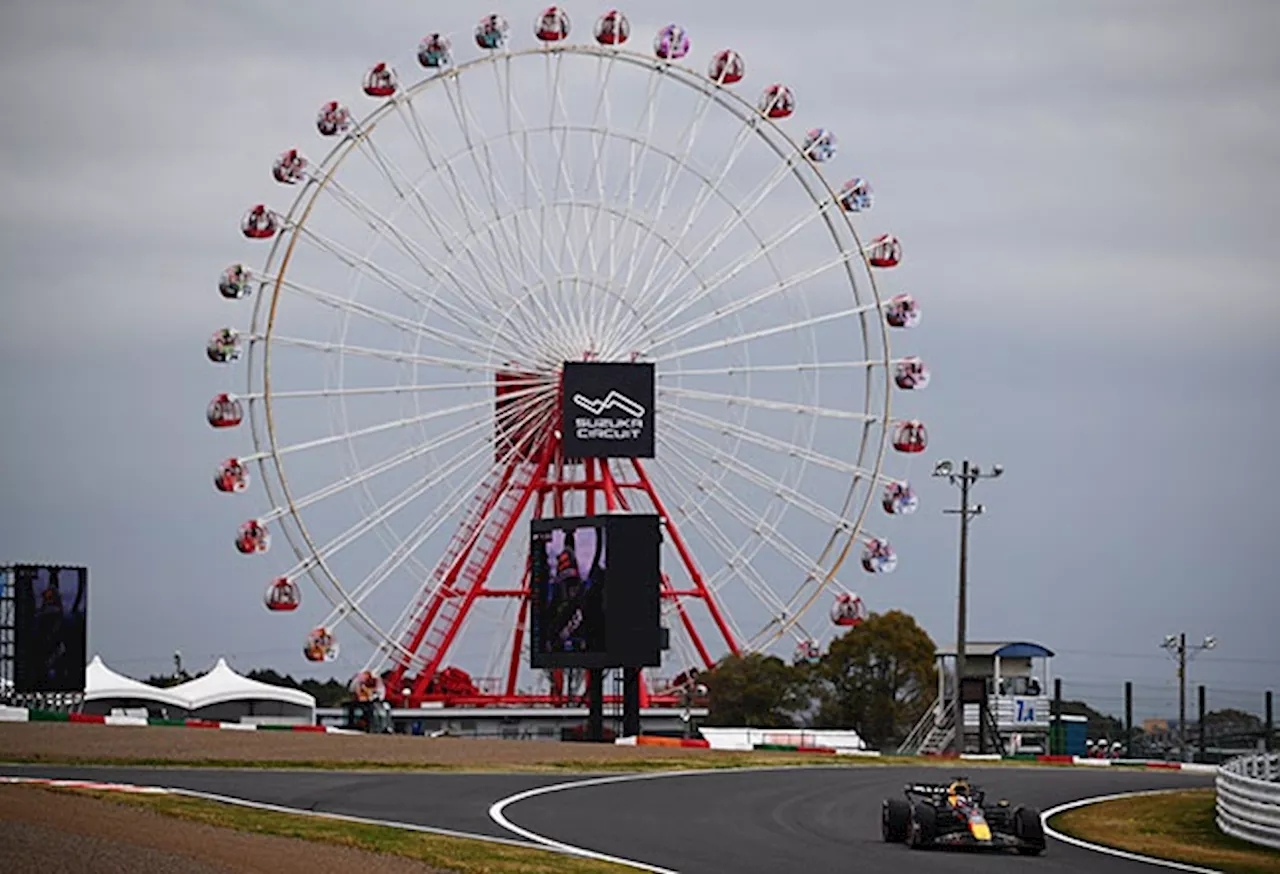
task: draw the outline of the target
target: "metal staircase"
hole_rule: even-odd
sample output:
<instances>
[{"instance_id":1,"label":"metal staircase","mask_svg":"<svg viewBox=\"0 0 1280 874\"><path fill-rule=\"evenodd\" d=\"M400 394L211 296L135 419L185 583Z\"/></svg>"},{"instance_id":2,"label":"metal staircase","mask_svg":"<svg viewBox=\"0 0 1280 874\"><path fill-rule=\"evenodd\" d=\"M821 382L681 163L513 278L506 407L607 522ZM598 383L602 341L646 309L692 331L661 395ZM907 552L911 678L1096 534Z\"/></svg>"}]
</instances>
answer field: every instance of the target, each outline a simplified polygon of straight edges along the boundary
<instances>
[{"instance_id":1,"label":"metal staircase","mask_svg":"<svg viewBox=\"0 0 1280 874\"><path fill-rule=\"evenodd\" d=\"M940 702L935 699L930 705L905 740L899 746L897 752L902 755L923 755L934 754L948 750L952 745L955 734L954 704L952 701Z\"/></svg>"}]
</instances>

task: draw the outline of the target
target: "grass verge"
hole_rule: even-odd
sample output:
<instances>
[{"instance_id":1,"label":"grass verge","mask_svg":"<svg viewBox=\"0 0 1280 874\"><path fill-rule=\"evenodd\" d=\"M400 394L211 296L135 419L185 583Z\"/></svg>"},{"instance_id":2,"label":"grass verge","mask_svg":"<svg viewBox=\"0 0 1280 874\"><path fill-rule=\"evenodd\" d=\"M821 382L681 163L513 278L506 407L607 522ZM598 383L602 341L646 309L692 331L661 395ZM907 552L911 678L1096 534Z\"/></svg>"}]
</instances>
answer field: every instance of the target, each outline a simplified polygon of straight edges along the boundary
<instances>
[{"instance_id":1,"label":"grass verge","mask_svg":"<svg viewBox=\"0 0 1280 874\"><path fill-rule=\"evenodd\" d=\"M461 874L628 874L635 874L633 868L552 852L418 832L394 828L265 811L174 795L142 795L55 788L44 791L85 795L107 802L144 809L163 815L206 825L256 834L297 839L377 853L396 855L423 862L431 867Z\"/></svg>"},{"instance_id":2,"label":"grass verge","mask_svg":"<svg viewBox=\"0 0 1280 874\"><path fill-rule=\"evenodd\" d=\"M1280 852L1251 844L1223 834L1217 827L1215 819L1215 793L1213 789L1197 789L1106 801L1068 811L1052 818L1049 823L1055 829L1077 838L1110 847L1163 859L1218 869L1229 874L1280 874Z\"/></svg>"}]
</instances>

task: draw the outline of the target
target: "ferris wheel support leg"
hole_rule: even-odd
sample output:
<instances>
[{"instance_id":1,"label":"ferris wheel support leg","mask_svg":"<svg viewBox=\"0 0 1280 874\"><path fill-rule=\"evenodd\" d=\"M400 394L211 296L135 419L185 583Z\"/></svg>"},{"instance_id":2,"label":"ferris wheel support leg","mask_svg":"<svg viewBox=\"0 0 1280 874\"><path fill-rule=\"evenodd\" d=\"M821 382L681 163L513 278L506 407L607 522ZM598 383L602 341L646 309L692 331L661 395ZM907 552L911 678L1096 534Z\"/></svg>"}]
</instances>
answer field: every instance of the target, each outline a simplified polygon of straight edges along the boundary
<instances>
[{"instance_id":1,"label":"ferris wheel support leg","mask_svg":"<svg viewBox=\"0 0 1280 874\"><path fill-rule=\"evenodd\" d=\"M441 642L426 668L419 674L412 691L413 698L420 698L458 634L496 562L508 543L515 525L534 496L539 494L544 483L553 453L559 454L559 442L553 439L546 445L533 476L522 488L521 494L505 520L495 542L472 579L468 580L469 584L462 604L448 626Z\"/></svg>"},{"instance_id":2,"label":"ferris wheel support leg","mask_svg":"<svg viewBox=\"0 0 1280 874\"><path fill-rule=\"evenodd\" d=\"M713 668L714 662L701 639L682 601L671 582L668 574L662 573L661 578L662 596L670 599L674 604L678 616L699 657L703 660L704 666L708 669ZM609 480L616 495L616 500L625 512L631 509L624 492L613 479L612 473L608 472Z\"/></svg>"},{"instance_id":3,"label":"ferris wheel support leg","mask_svg":"<svg viewBox=\"0 0 1280 874\"><path fill-rule=\"evenodd\" d=\"M485 521L509 486L520 459L513 459L507 463L497 484L485 498L478 514L475 533L452 561L432 595L426 612L416 628L406 648L410 653L416 654L435 619L444 605L454 584L470 556L480 529ZM394 667L387 681L388 689L400 689L405 674L412 663L412 657L401 659ZM420 683L424 690L434 677L434 670L419 672L415 686Z\"/></svg>"},{"instance_id":4,"label":"ferris wheel support leg","mask_svg":"<svg viewBox=\"0 0 1280 874\"><path fill-rule=\"evenodd\" d=\"M632 458L631 461L640 483L653 505L664 521L666 530L684 565L692 583L706 604L713 620L732 654L738 656L742 654L741 648L723 616L694 561L677 528L656 491L639 459Z\"/></svg>"},{"instance_id":5,"label":"ferris wheel support leg","mask_svg":"<svg viewBox=\"0 0 1280 874\"><path fill-rule=\"evenodd\" d=\"M508 697L515 696L521 657L521 650L528 617L530 600L528 596L522 598L513 635L513 642L508 673L505 686L505 693ZM529 573L526 569L524 582L521 588L527 588L529 583Z\"/></svg>"}]
</instances>

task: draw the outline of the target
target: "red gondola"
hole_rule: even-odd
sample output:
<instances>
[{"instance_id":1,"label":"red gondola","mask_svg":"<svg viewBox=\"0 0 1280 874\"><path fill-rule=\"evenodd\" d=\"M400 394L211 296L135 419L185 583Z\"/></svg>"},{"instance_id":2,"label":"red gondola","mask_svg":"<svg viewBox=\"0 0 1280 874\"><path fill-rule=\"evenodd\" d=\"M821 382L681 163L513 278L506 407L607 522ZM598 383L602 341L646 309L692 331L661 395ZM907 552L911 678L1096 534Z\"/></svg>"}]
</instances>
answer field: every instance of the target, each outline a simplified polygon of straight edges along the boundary
<instances>
[{"instance_id":1,"label":"red gondola","mask_svg":"<svg viewBox=\"0 0 1280 874\"><path fill-rule=\"evenodd\" d=\"M369 97L383 98L392 96L397 90L397 78L392 68L385 62L378 62L366 73L362 85L364 93Z\"/></svg>"},{"instance_id":2,"label":"red gondola","mask_svg":"<svg viewBox=\"0 0 1280 874\"><path fill-rule=\"evenodd\" d=\"M505 44L509 30L508 22L502 16L495 14L490 14L481 19L475 30L475 40L479 48L487 50L497 50Z\"/></svg>"},{"instance_id":3,"label":"red gondola","mask_svg":"<svg viewBox=\"0 0 1280 874\"><path fill-rule=\"evenodd\" d=\"M228 363L238 360L241 354L240 332L228 327L217 330L210 338L206 346L206 353L209 360L214 363Z\"/></svg>"},{"instance_id":4,"label":"red gondola","mask_svg":"<svg viewBox=\"0 0 1280 874\"><path fill-rule=\"evenodd\" d=\"M870 209L873 204L873 192L871 186L867 180L856 177L847 181L842 187L838 196L841 207L846 212L857 213Z\"/></svg>"},{"instance_id":5,"label":"red gondola","mask_svg":"<svg viewBox=\"0 0 1280 874\"><path fill-rule=\"evenodd\" d=\"M855 594L846 592L838 595L833 603L830 614L833 624L842 627L855 627L863 623L868 615L867 608L861 598Z\"/></svg>"},{"instance_id":6,"label":"red gondola","mask_svg":"<svg viewBox=\"0 0 1280 874\"><path fill-rule=\"evenodd\" d=\"M314 629L309 633L303 648L304 657L310 662L335 661L339 654L339 647L332 633L327 628L319 627Z\"/></svg>"},{"instance_id":7,"label":"red gondola","mask_svg":"<svg viewBox=\"0 0 1280 874\"><path fill-rule=\"evenodd\" d=\"M688 33L682 26L675 24L669 24L661 29L655 37L653 49L656 56L662 60L673 61L682 59L690 52L691 44Z\"/></svg>"},{"instance_id":8,"label":"red gondola","mask_svg":"<svg viewBox=\"0 0 1280 874\"><path fill-rule=\"evenodd\" d=\"M730 49L726 49L719 52L713 57L708 70L708 75L712 80L725 85L737 83L745 77L745 62L741 55Z\"/></svg>"},{"instance_id":9,"label":"red gondola","mask_svg":"<svg viewBox=\"0 0 1280 874\"><path fill-rule=\"evenodd\" d=\"M451 43L447 36L439 33L433 33L424 38L419 45L417 57L420 64L424 67L430 69L440 68L448 65L451 51Z\"/></svg>"},{"instance_id":10,"label":"red gondola","mask_svg":"<svg viewBox=\"0 0 1280 874\"><path fill-rule=\"evenodd\" d=\"M243 407L239 399L227 393L216 395L209 405L207 411L207 419L210 425L215 428L226 428L239 426L243 419Z\"/></svg>"},{"instance_id":11,"label":"red gondola","mask_svg":"<svg viewBox=\"0 0 1280 874\"><path fill-rule=\"evenodd\" d=\"M248 555L268 552L270 544L270 535L265 523L258 520L249 520L241 525L238 531L235 543L239 553Z\"/></svg>"},{"instance_id":12,"label":"red gondola","mask_svg":"<svg viewBox=\"0 0 1280 874\"><path fill-rule=\"evenodd\" d=\"M385 684L381 677L371 671L365 670L356 674L349 685L349 690L357 701L379 701L384 699L386 694Z\"/></svg>"},{"instance_id":13,"label":"red gondola","mask_svg":"<svg viewBox=\"0 0 1280 874\"><path fill-rule=\"evenodd\" d=\"M347 108L336 101L330 101L322 106L317 115L316 122L317 129L322 136L330 137L348 131L352 124L351 115Z\"/></svg>"},{"instance_id":14,"label":"red gondola","mask_svg":"<svg viewBox=\"0 0 1280 874\"><path fill-rule=\"evenodd\" d=\"M921 316L921 311L918 303L908 294L901 294L891 299L885 308L885 317L887 322L891 327L900 328L909 328L914 327L919 323Z\"/></svg>"},{"instance_id":15,"label":"red gondola","mask_svg":"<svg viewBox=\"0 0 1280 874\"><path fill-rule=\"evenodd\" d=\"M795 110L795 97L793 91L786 85L776 83L767 87L762 94L757 106L761 113L772 119L781 119L789 117Z\"/></svg>"},{"instance_id":16,"label":"red gondola","mask_svg":"<svg viewBox=\"0 0 1280 874\"><path fill-rule=\"evenodd\" d=\"M919 390L928 386L930 379L930 372L919 357L908 357L901 360L895 365L894 380L898 388L904 390Z\"/></svg>"},{"instance_id":17,"label":"red gondola","mask_svg":"<svg viewBox=\"0 0 1280 874\"><path fill-rule=\"evenodd\" d=\"M278 228L278 224L274 214L270 212L264 204L257 204L248 210L241 222L241 229L244 236L251 239L266 239L274 236Z\"/></svg>"},{"instance_id":18,"label":"red gondola","mask_svg":"<svg viewBox=\"0 0 1280 874\"><path fill-rule=\"evenodd\" d=\"M898 559L894 550L888 542L877 538L873 538L867 542L861 557L861 563L865 571L872 573L891 573L896 567Z\"/></svg>"},{"instance_id":19,"label":"red gondola","mask_svg":"<svg viewBox=\"0 0 1280 874\"><path fill-rule=\"evenodd\" d=\"M237 300L247 296L251 291L250 287L251 273L243 264L233 264L226 268L220 276L218 288L221 295L226 299Z\"/></svg>"},{"instance_id":20,"label":"red gondola","mask_svg":"<svg viewBox=\"0 0 1280 874\"><path fill-rule=\"evenodd\" d=\"M902 244L898 238L890 234L878 236L866 249L869 263L874 267L881 268L891 268L896 266L900 263L902 256Z\"/></svg>"},{"instance_id":21,"label":"red gondola","mask_svg":"<svg viewBox=\"0 0 1280 874\"><path fill-rule=\"evenodd\" d=\"M280 577L270 583L266 591L264 601L268 610L275 612L283 612L294 611L300 606L301 594L299 586L291 580L285 577Z\"/></svg>"},{"instance_id":22,"label":"red gondola","mask_svg":"<svg viewBox=\"0 0 1280 874\"><path fill-rule=\"evenodd\" d=\"M816 163L822 163L835 157L838 147L838 139L834 133L824 128L814 128L807 132L802 143L802 151L805 156Z\"/></svg>"},{"instance_id":23,"label":"red gondola","mask_svg":"<svg viewBox=\"0 0 1280 874\"><path fill-rule=\"evenodd\" d=\"M885 511L892 515L907 515L915 512L919 505L919 498L909 484L905 482L892 482L886 488L882 497L882 505Z\"/></svg>"},{"instance_id":24,"label":"red gondola","mask_svg":"<svg viewBox=\"0 0 1280 874\"><path fill-rule=\"evenodd\" d=\"M819 661L821 657L821 651L817 642L812 640L802 640L797 643L794 654L794 659L796 663L813 663Z\"/></svg>"},{"instance_id":25,"label":"red gondola","mask_svg":"<svg viewBox=\"0 0 1280 874\"><path fill-rule=\"evenodd\" d=\"M552 42L561 41L567 38L570 32L570 21L567 12L557 6L549 6L542 11L535 23L535 34L538 39L545 42Z\"/></svg>"},{"instance_id":26,"label":"red gondola","mask_svg":"<svg viewBox=\"0 0 1280 874\"><path fill-rule=\"evenodd\" d=\"M304 172L309 162L295 149L289 149L278 156L273 165L272 174L275 180L283 184L295 184L304 178Z\"/></svg>"},{"instance_id":27,"label":"red gondola","mask_svg":"<svg viewBox=\"0 0 1280 874\"><path fill-rule=\"evenodd\" d=\"M236 493L245 491L248 487L249 481L249 476L243 464L237 458L229 458L219 466L214 479L216 489L221 492L228 493Z\"/></svg>"},{"instance_id":28,"label":"red gondola","mask_svg":"<svg viewBox=\"0 0 1280 874\"><path fill-rule=\"evenodd\" d=\"M595 27L594 35L598 44L614 46L624 44L630 36L630 23L624 14L615 9L604 13L598 20Z\"/></svg>"},{"instance_id":29,"label":"red gondola","mask_svg":"<svg viewBox=\"0 0 1280 874\"><path fill-rule=\"evenodd\" d=\"M924 423L918 420L902 421L897 425L893 437L893 446L899 452L915 454L923 452L927 445L927 431Z\"/></svg>"}]
</instances>

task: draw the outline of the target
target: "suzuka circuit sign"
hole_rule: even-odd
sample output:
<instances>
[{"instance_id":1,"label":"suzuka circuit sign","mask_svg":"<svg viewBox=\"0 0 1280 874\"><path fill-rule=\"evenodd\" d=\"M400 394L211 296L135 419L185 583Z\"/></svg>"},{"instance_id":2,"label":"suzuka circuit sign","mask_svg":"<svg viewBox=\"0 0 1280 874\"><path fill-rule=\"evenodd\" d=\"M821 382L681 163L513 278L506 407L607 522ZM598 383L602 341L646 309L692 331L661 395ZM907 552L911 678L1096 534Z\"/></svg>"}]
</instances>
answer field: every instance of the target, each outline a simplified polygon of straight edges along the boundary
<instances>
[{"instance_id":1,"label":"suzuka circuit sign","mask_svg":"<svg viewBox=\"0 0 1280 874\"><path fill-rule=\"evenodd\" d=\"M655 451L654 419L655 389L654 366L650 363L566 362L563 369L563 394L562 433L565 456L581 458L653 458Z\"/></svg>"}]
</instances>

